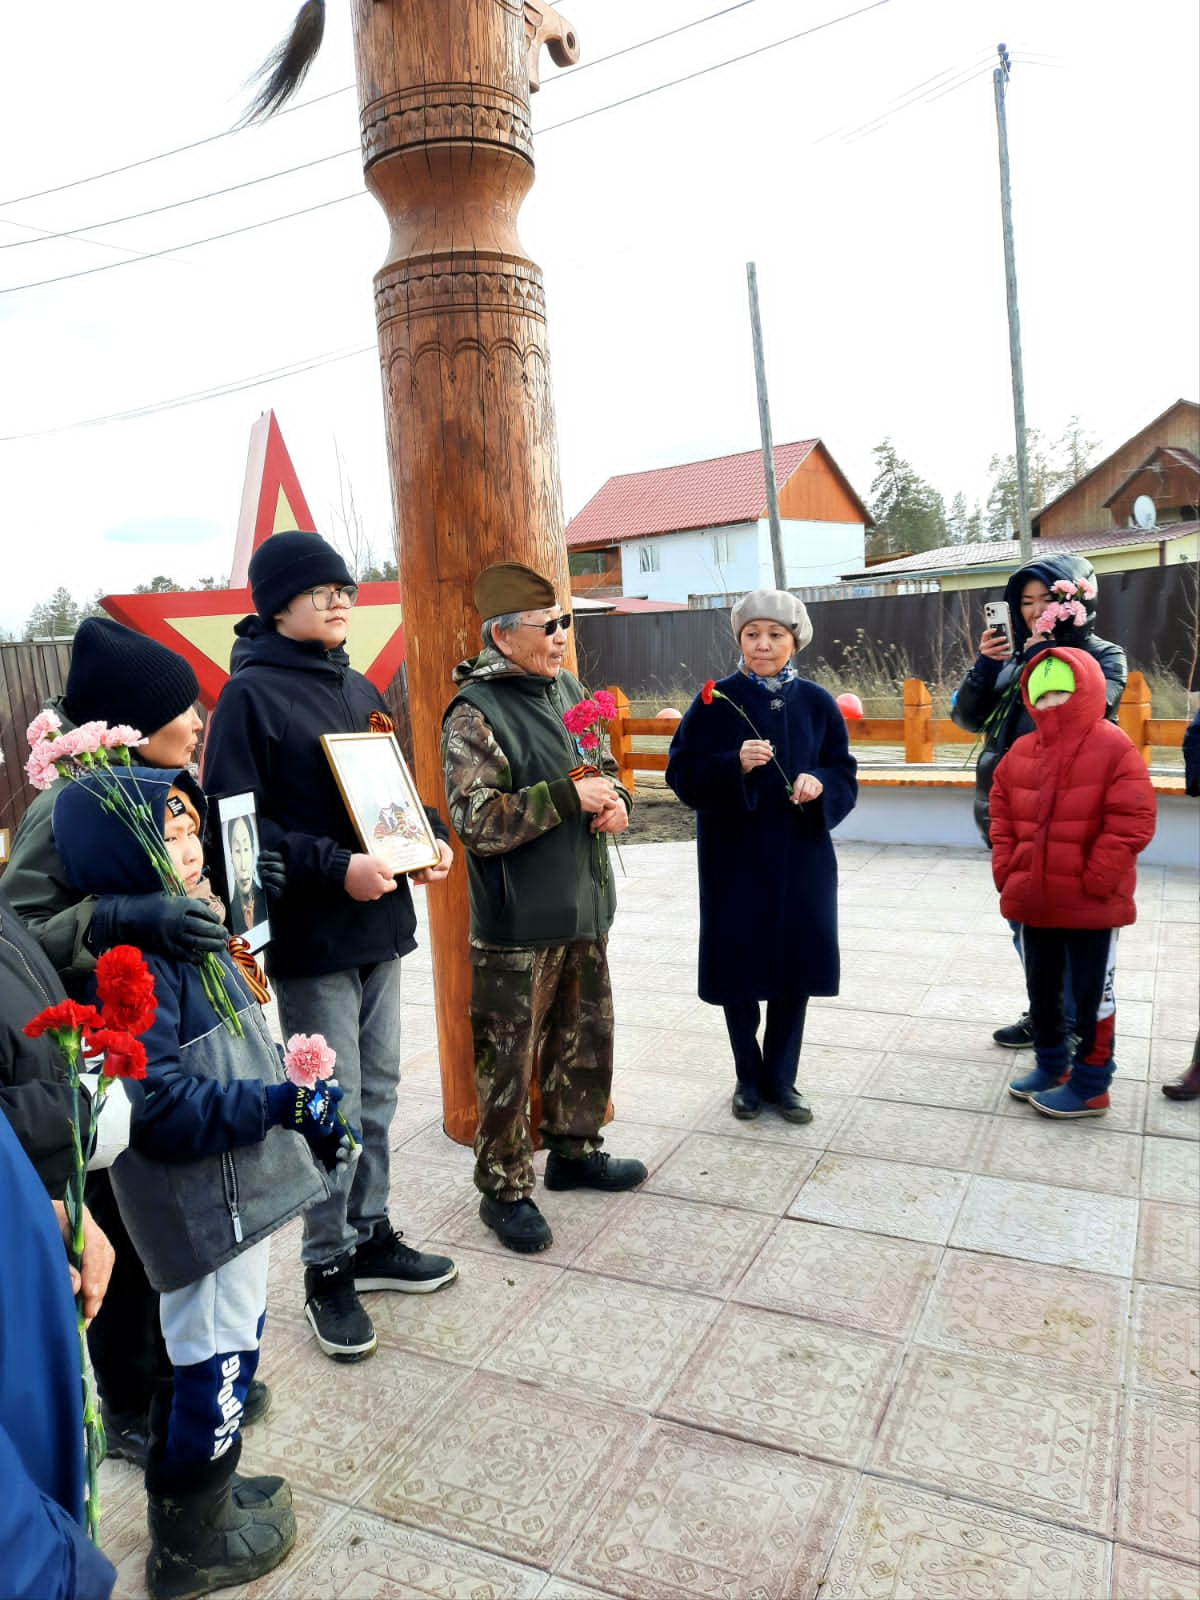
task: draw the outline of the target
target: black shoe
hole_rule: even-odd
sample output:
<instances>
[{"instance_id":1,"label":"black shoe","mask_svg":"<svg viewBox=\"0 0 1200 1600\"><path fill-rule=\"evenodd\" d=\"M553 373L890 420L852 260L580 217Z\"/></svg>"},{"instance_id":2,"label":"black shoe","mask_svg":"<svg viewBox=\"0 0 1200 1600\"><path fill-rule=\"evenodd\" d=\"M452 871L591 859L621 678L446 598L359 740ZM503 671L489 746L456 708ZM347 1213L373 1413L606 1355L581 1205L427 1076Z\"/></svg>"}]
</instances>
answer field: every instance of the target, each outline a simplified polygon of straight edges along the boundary
<instances>
[{"instance_id":1,"label":"black shoe","mask_svg":"<svg viewBox=\"0 0 1200 1600\"><path fill-rule=\"evenodd\" d=\"M374 1353L378 1341L371 1320L359 1301L355 1288L353 1258L348 1251L321 1267L310 1267L305 1270L306 1317L316 1336L320 1350L334 1360L349 1362L365 1359Z\"/></svg>"},{"instance_id":2,"label":"black shoe","mask_svg":"<svg viewBox=\"0 0 1200 1600\"><path fill-rule=\"evenodd\" d=\"M760 1115L762 1107L761 1097L757 1091L739 1083L732 1096L731 1106L734 1117L740 1120L753 1120Z\"/></svg>"},{"instance_id":3,"label":"black shoe","mask_svg":"<svg viewBox=\"0 0 1200 1600\"><path fill-rule=\"evenodd\" d=\"M801 1093L793 1087L782 1091L777 1102L780 1115L787 1121L797 1124L806 1124L812 1121L813 1114L810 1105Z\"/></svg>"},{"instance_id":4,"label":"black shoe","mask_svg":"<svg viewBox=\"0 0 1200 1600\"><path fill-rule=\"evenodd\" d=\"M125 1460L145 1470L150 1446L150 1433L148 1417L146 1411L112 1412L101 1403L100 1412L104 1433L106 1459Z\"/></svg>"},{"instance_id":5,"label":"black shoe","mask_svg":"<svg viewBox=\"0 0 1200 1600\"><path fill-rule=\"evenodd\" d=\"M487 1195L483 1195L480 1202L479 1213L481 1220L496 1233L502 1244L514 1250L527 1253L545 1250L553 1241L552 1231L532 1199L526 1197L507 1204Z\"/></svg>"},{"instance_id":6,"label":"black shoe","mask_svg":"<svg viewBox=\"0 0 1200 1600\"><path fill-rule=\"evenodd\" d=\"M1033 1029L1031 1017L1027 1012L1016 1023L994 1030L993 1041L1006 1048L1023 1049L1033 1047Z\"/></svg>"},{"instance_id":7,"label":"black shoe","mask_svg":"<svg viewBox=\"0 0 1200 1600\"><path fill-rule=\"evenodd\" d=\"M270 1409L272 1397L269 1387L263 1382L255 1377L249 1384L244 1403L240 1427L243 1430L262 1419Z\"/></svg>"},{"instance_id":8,"label":"black shoe","mask_svg":"<svg viewBox=\"0 0 1200 1600\"><path fill-rule=\"evenodd\" d=\"M1161 1092L1168 1098L1177 1101L1189 1101L1200 1097L1200 1061L1193 1061L1177 1081L1161 1084Z\"/></svg>"},{"instance_id":9,"label":"black shoe","mask_svg":"<svg viewBox=\"0 0 1200 1600\"><path fill-rule=\"evenodd\" d=\"M408 1293L430 1293L453 1281L459 1273L452 1259L444 1256L423 1253L403 1243L401 1235L384 1219L376 1223L369 1239L358 1245L354 1257L354 1287L358 1293L379 1290L395 1290Z\"/></svg>"},{"instance_id":10,"label":"black shoe","mask_svg":"<svg viewBox=\"0 0 1200 1600\"><path fill-rule=\"evenodd\" d=\"M584 1158L571 1160L552 1152L548 1156L543 1182L548 1190L562 1190L588 1188L611 1192L627 1190L641 1184L649 1174L645 1165L639 1160L613 1158L605 1151L597 1151Z\"/></svg>"},{"instance_id":11,"label":"black shoe","mask_svg":"<svg viewBox=\"0 0 1200 1600\"><path fill-rule=\"evenodd\" d=\"M252 1508L239 1504L234 1491L240 1440L220 1460L177 1465L167 1463L156 1446L147 1465L148 1520L151 1546L146 1565L146 1583L152 1600L194 1600L219 1588L247 1583L275 1569L289 1553L296 1539L296 1520L289 1505L261 1504Z\"/></svg>"}]
</instances>

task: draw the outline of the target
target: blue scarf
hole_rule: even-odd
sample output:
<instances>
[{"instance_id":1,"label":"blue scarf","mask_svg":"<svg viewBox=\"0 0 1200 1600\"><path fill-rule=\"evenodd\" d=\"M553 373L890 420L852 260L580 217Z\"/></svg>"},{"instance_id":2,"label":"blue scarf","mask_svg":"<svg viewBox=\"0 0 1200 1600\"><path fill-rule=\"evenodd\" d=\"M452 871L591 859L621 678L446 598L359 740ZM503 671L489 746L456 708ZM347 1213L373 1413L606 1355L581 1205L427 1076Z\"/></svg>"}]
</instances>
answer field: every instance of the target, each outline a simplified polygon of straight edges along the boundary
<instances>
[{"instance_id":1,"label":"blue scarf","mask_svg":"<svg viewBox=\"0 0 1200 1600\"><path fill-rule=\"evenodd\" d=\"M783 685L797 679L799 675L794 665L789 661L773 677L761 677L748 668L743 658L740 669L752 682L759 685L767 692L773 695L777 694Z\"/></svg>"}]
</instances>

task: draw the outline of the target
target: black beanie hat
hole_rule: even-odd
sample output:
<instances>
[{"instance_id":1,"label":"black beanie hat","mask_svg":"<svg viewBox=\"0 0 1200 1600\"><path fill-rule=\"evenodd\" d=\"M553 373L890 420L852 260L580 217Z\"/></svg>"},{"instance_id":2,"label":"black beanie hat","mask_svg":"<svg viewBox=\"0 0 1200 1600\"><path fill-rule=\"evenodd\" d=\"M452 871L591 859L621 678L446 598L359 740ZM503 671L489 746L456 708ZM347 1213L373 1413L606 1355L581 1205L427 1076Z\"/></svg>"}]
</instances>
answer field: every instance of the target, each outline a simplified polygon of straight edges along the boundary
<instances>
[{"instance_id":1,"label":"black beanie hat","mask_svg":"<svg viewBox=\"0 0 1200 1600\"><path fill-rule=\"evenodd\" d=\"M195 674L188 662L167 647L108 618L86 618L75 633L64 696L66 715L77 725L94 720L132 725L148 736L187 711L197 699L200 688Z\"/></svg>"},{"instance_id":2,"label":"black beanie hat","mask_svg":"<svg viewBox=\"0 0 1200 1600\"><path fill-rule=\"evenodd\" d=\"M347 585L355 583L341 554L317 533L292 531L270 535L254 552L250 560L248 574L256 613L268 624L298 593L325 583Z\"/></svg>"}]
</instances>

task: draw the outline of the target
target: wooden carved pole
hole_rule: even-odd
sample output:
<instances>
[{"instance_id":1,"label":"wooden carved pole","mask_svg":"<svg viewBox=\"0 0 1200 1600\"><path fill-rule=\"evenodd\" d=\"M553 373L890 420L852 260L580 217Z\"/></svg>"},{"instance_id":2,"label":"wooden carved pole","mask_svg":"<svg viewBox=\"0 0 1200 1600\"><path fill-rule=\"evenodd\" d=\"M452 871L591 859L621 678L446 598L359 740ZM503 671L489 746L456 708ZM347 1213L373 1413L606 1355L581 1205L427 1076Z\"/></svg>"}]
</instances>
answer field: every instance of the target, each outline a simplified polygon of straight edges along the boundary
<instances>
[{"instance_id":1,"label":"wooden carved pole","mask_svg":"<svg viewBox=\"0 0 1200 1600\"><path fill-rule=\"evenodd\" d=\"M517 559L547 574L568 607L569 587L541 274L523 252L516 217L534 177L529 104L539 48L545 42L560 66L578 58L571 29L549 7L523 0L353 0L365 178L392 228L387 260L374 281L395 512L416 776L422 794L431 802L443 794L439 746L442 713L452 693L451 669L479 648L479 619L471 604L472 581L489 562ZM466 875L460 862L447 882L428 891L445 1127L460 1142L473 1139L476 1115L468 1009L470 985Z\"/></svg>"}]
</instances>

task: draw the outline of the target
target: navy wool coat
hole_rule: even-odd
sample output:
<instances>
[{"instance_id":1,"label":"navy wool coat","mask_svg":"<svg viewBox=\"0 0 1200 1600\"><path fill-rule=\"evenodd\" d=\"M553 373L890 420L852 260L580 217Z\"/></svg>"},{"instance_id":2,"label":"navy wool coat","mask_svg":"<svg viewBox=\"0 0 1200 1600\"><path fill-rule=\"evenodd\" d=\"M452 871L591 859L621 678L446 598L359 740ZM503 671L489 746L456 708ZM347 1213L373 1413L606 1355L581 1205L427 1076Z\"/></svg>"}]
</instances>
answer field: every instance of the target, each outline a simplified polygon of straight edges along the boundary
<instances>
[{"instance_id":1,"label":"navy wool coat","mask_svg":"<svg viewBox=\"0 0 1200 1600\"><path fill-rule=\"evenodd\" d=\"M754 730L732 705L716 698L707 706L698 695L681 721L671 745L666 781L679 798L698 813L697 829L700 902L699 997L719 1005L838 992L840 969L837 929L837 867L830 832L852 809L857 799L856 762L850 754L844 720L831 695L814 683L797 677L773 692L739 672L718 681L716 689L746 711ZM788 783L773 761L744 774L738 756L743 741L757 736L771 741ZM789 801L790 783L801 772L809 772L823 783L823 795L798 807Z\"/></svg>"}]
</instances>

